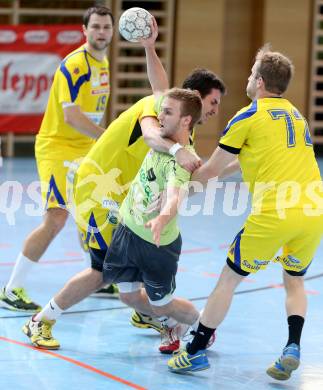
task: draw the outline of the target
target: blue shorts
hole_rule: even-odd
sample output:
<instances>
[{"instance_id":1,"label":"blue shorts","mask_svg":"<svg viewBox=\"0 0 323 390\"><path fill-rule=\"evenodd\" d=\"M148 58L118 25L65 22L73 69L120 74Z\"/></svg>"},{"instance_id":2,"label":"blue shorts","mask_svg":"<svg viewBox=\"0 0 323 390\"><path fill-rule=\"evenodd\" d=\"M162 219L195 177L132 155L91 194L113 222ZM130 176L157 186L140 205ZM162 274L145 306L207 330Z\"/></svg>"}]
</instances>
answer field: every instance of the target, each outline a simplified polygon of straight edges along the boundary
<instances>
[{"instance_id":1,"label":"blue shorts","mask_svg":"<svg viewBox=\"0 0 323 390\"><path fill-rule=\"evenodd\" d=\"M126 226L119 224L114 234L110 247L108 248L103 267L103 275L105 283L118 283L143 282L149 299L152 304L162 301L167 302L176 288L175 280L175 276L177 272L178 262L181 251L182 241L180 234L171 244L158 247L154 244L144 240L133 232Z\"/></svg>"}]
</instances>

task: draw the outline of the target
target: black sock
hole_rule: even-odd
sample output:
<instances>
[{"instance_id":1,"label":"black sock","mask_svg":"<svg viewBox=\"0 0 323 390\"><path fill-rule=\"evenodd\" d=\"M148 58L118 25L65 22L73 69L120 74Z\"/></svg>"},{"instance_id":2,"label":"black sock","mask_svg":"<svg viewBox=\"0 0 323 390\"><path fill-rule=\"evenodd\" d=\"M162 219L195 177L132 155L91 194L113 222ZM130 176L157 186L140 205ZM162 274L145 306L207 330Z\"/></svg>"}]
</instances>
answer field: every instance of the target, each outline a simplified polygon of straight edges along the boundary
<instances>
[{"instance_id":1,"label":"black sock","mask_svg":"<svg viewBox=\"0 0 323 390\"><path fill-rule=\"evenodd\" d=\"M286 346L292 343L294 343L298 345L300 345L300 341L302 330L304 323L305 319L301 316L297 315L292 315L288 317L289 335L288 341L286 345Z\"/></svg>"},{"instance_id":2,"label":"black sock","mask_svg":"<svg viewBox=\"0 0 323 390\"><path fill-rule=\"evenodd\" d=\"M208 342L215 330L216 329L209 328L205 326L200 322L199 323L198 328L194 337L191 343L188 343L186 349L189 354L194 354L199 350L205 349Z\"/></svg>"}]
</instances>

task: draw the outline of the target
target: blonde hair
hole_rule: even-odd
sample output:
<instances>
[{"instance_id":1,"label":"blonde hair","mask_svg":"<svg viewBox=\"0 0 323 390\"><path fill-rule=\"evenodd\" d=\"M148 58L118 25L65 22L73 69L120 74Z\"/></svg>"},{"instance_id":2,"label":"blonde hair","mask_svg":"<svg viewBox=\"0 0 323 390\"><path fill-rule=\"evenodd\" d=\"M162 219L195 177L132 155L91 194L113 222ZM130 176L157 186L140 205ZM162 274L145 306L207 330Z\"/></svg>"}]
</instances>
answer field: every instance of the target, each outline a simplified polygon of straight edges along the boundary
<instances>
[{"instance_id":1,"label":"blonde hair","mask_svg":"<svg viewBox=\"0 0 323 390\"><path fill-rule=\"evenodd\" d=\"M200 120L202 112L202 101L198 93L194 91L185 89L177 88L172 88L166 92L165 97L167 97L175 100L180 101L181 105L180 107L181 117L186 116L191 116L190 130L192 130L196 123Z\"/></svg>"}]
</instances>

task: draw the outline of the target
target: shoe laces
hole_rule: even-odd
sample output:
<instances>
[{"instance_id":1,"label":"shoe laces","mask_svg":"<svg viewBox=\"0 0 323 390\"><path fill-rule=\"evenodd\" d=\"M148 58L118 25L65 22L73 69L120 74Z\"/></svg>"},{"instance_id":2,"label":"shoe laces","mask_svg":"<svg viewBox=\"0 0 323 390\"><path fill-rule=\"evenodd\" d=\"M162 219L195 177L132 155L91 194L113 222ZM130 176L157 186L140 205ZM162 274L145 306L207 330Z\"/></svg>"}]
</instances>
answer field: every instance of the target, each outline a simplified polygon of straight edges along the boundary
<instances>
[{"instance_id":1,"label":"shoe laces","mask_svg":"<svg viewBox=\"0 0 323 390\"><path fill-rule=\"evenodd\" d=\"M176 330L177 325L173 328L170 328L164 325L162 326L161 337L161 344L164 345L168 345L173 343L177 341L178 340L178 336Z\"/></svg>"},{"instance_id":2,"label":"shoe laces","mask_svg":"<svg viewBox=\"0 0 323 390\"><path fill-rule=\"evenodd\" d=\"M284 348L282 356L286 355L290 355L297 356L297 358L300 353L300 348L297 344L293 343L290 344Z\"/></svg>"},{"instance_id":3,"label":"shoe laces","mask_svg":"<svg viewBox=\"0 0 323 390\"><path fill-rule=\"evenodd\" d=\"M17 297L21 299L23 301L28 304L32 302L31 301L27 295L27 294L24 288L15 288L13 291Z\"/></svg>"},{"instance_id":4,"label":"shoe laces","mask_svg":"<svg viewBox=\"0 0 323 390\"><path fill-rule=\"evenodd\" d=\"M53 338L52 337L51 331L52 327L52 324L46 321L41 321L41 333L42 337L49 339Z\"/></svg>"},{"instance_id":5,"label":"shoe laces","mask_svg":"<svg viewBox=\"0 0 323 390\"><path fill-rule=\"evenodd\" d=\"M178 350L173 352L172 357L174 364L178 365L181 367L186 366L185 359L183 362L183 357L187 358L187 359L189 358L188 353L185 349L178 349Z\"/></svg>"}]
</instances>

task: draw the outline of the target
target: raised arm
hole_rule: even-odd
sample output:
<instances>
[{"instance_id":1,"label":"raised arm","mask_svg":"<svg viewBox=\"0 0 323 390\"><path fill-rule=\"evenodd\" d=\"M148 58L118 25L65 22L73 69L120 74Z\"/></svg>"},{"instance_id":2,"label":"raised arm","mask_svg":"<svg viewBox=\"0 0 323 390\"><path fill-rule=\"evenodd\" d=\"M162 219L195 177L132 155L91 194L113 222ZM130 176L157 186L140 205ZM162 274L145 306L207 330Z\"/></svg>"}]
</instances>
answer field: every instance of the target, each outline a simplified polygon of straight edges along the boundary
<instances>
[{"instance_id":1,"label":"raised arm","mask_svg":"<svg viewBox=\"0 0 323 390\"><path fill-rule=\"evenodd\" d=\"M153 18L151 24L152 35L149 38L140 40L141 45L145 48L147 65L147 73L155 98L158 99L169 86L167 74L155 50L155 44L158 34L158 27L155 18ZM159 126L157 119L150 117L142 118L141 126L144 139L150 148L160 152L169 153L171 148L175 143L167 139L160 137ZM197 156L191 153L182 147L176 151L174 155L178 164L191 173L196 169L201 166L201 159Z\"/></svg>"},{"instance_id":2,"label":"raised arm","mask_svg":"<svg viewBox=\"0 0 323 390\"><path fill-rule=\"evenodd\" d=\"M152 33L150 37L146 39L142 39L140 42L145 49L147 66L147 72L149 81L154 95L157 98L166 90L169 88L169 84L167 74L163 66L161 61L156 52L155 46L155 42L158 36L158 26L156 21L153 16L151 23L151 29Z\"/></svg>"}]
</instances>

